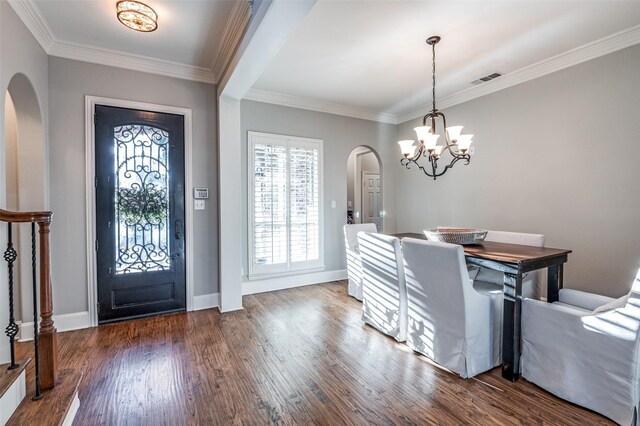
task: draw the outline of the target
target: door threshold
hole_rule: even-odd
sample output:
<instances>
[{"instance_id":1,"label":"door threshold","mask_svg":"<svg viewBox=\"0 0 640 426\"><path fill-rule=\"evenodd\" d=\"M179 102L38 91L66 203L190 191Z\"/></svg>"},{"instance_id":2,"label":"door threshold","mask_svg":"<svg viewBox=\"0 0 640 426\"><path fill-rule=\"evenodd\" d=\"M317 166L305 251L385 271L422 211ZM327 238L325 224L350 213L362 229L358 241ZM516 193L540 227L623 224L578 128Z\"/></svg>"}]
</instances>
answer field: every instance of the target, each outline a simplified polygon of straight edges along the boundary
<instances>
[{"instance_id":1,"label":"door threshold","mask_svg":"<svg viewBox=\"0 0 640 426\"><path fill-rule=\"evenodd\" d=\"M159 312L155 312L146 314L135 315L126 317L104 320L99 320L98 325L102 325L111 323L122 322L132 320L147 318L162 316L177 313L186 312L186 308L181 308Z\"/></svg>"}]
</instances>

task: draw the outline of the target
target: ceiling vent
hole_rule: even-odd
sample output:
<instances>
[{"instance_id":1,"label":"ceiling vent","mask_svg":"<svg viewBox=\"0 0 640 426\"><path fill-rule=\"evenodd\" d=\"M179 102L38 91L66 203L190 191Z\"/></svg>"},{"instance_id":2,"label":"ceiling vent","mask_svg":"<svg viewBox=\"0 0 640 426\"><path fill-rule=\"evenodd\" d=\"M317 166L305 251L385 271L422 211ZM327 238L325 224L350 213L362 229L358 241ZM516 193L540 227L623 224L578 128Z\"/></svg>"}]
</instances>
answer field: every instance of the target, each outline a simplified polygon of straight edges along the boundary
<instances>
[{"instance_id":1,"label":"ceiling vent","mask_svg":"<svg viewBox=\"0 0 640 426\"><path fill-rule=\"evenodd\" d=\"M497 73L493 73L488 75L471 82L472 85L478 85L492 80L501 76L503 74Z\"/></svg>"}]
</instances>

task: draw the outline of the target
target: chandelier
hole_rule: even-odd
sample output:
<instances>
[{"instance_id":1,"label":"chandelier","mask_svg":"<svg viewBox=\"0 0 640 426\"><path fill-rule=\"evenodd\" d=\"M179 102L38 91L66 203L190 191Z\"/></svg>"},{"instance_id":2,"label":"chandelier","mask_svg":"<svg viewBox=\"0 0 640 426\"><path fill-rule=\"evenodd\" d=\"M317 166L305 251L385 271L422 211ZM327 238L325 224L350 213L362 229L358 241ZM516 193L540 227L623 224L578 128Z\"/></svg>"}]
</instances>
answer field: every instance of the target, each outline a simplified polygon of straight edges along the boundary
<instances>
[{"instance_id":1,"label":"chandelier","mask_svg":"<svg viewBox=\"0 0 640 426\"><path fill-rule=\"evenodd\" d=\"M116 6L118 20L124 25L134 30L142 32L151 32L157 30L157 14L152 8L142 2L131 0L124 0L118 2Z\"/></svg>"},{"instance_id":2,"label":"chandelier","mask_svg":"<svg viewBox=\"0 0 640 426\"><path fill-rule=\"evenodd\" d=\"M455 126L447 127L445 115L436 109L436 102L435 89L436 85L435 62L435 45L442 39L438 35L427 38L426 43L432 47L432 95L433 99L432 110L423 117L423 125L414 129L417 135L418 146L414 146L415 140L398 140L403 157L400 161L408 170L413 163L428 176L435 180L444 174L460 160L464 160L466 165L470 163L469 149L472 141L473 134L461 134L463 126ZM437 129L436 124L436 119L441 119L444 132L444 146L437 144L440 135L436 133ZM447 152L452 158L449 164L445 166L443 170L438 171L438 160ZM422 166L417 162L422 156L428 159L429 165ZM429 119L431 124L426 125Z\"/></svg>"}]
</instances>

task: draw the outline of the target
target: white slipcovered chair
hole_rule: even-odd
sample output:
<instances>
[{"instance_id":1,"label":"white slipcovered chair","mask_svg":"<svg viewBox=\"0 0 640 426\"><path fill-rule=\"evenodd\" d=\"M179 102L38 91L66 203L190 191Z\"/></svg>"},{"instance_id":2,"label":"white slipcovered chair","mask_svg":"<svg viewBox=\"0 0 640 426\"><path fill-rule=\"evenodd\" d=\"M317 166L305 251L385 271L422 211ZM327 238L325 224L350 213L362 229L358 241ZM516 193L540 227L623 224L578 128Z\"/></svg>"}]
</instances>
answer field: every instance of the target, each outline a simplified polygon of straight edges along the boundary
<instances>
[{"instance_id":1,"label":"white slipcovered chair","mask_svg":"<svg viewBox=\"0 0 640 426\"><path fill-rule=\"evenodd\" d=\"M488 231L485 241L532 246L537 247L544 247L544 235L540 234L521 233L501 231ZM486 268L480 268L472 266L469 273L473 275L474 281L479 288L487 288L487 284L492 284L503 288L504 273ZM522 289L522 297L527 298L540 299L541 291L542 271L538 270L527 273L523 278Z\"/></svg>"},{"instance_id":2,"label":"white slipcovered chair","mask_svg":"<svg viewBox=\"0 0 640 426\"><path fill-rule=\"evenodd\" d=\"M376 225L372 223L366 223L362 224L350 224L344 225L344 232L347 262L348 282L348 294L358 300L362 301L362 268L357 235L359 231L370 232L376 232Z\"/></svg>"},{"instance_id":3,"label":"white slipcovered chair","mask_svg":"<svg viewBox=\"0 0 640 426\"><path fill-rule=\"evenodd\" d=\"M630 293L619 300L574 290L560 290L559 302L549 303L528 299L522 302L522 376L529 381L564 399L602 414L622 425L638 424L638 412L640 396L640 270Z\"/></svg>"},{"instance_id":4,"label":"white slipcovered chair","mask_svg":"<svg viewBox=\"0 0 640 426\"><path fill-rule=\"evenodd\" d=\"M399 239L388 235L365 232L359 232L358 236L363 272L363 310L362 319L368 324L401 342L406 341L407 325L407 298L401 248Z\"/></svg>"},{"instance_id":5,"label":"white slipcovered chair","mask_svg":"<svg viewBox=\"0 0 640 426\"><path fill-rule=\"evenodd\" d=\"M501 329L502 317L493 317L490 296L477 292L473 287L465 262L464 252L462 246L452 244L433 242L410 238L403 238L402 244L408 300L408 324L407 343L413 350L423 354L437 363L465 378L473 377L502 363L499 354L493 349L500 347L500 337L493 332L493 322L497 322Z\"/></svg>"}]
</instances>

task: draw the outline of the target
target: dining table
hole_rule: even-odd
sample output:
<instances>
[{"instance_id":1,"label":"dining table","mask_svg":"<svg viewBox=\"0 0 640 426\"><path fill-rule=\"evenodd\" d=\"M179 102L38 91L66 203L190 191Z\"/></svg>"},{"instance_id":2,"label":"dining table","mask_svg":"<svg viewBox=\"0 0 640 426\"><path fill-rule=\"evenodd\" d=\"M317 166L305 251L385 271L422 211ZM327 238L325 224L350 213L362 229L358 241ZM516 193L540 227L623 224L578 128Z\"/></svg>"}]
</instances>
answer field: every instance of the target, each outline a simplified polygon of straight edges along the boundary
<instances>
[{"instance_id":1,"label":"dining table","mask_svg":"<svg viewBox=\"0 0 640 426\"><path fill-rule=\"evenodd\" d=\"M529 246L488 241L484 241L478 244L463 245L464 252L467 263L500 271L504 273L504 283L503 287L504 297L503 324L502 357L502 377L512 381L518 381L520 374L522 280L525 273L547 268L547 302L552 303L558 301L559 291L563 286L563 267L572 251L568 249ZM392 235L401 239L408 237L426 240L426 236L421 233L396 233Z\"/></svg>"}]
</instances>

